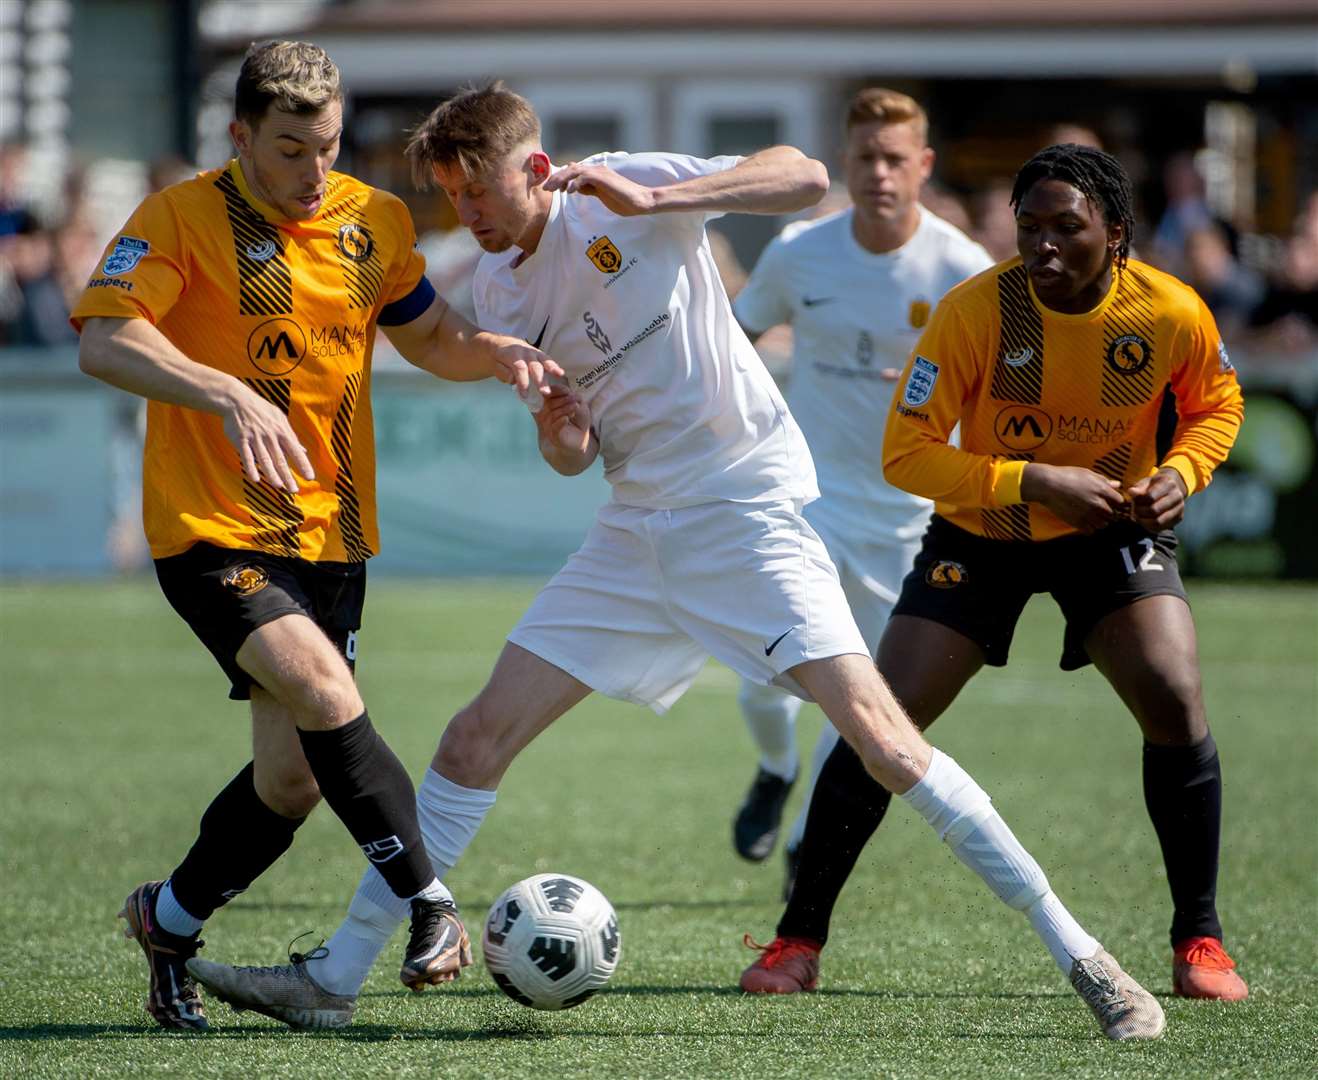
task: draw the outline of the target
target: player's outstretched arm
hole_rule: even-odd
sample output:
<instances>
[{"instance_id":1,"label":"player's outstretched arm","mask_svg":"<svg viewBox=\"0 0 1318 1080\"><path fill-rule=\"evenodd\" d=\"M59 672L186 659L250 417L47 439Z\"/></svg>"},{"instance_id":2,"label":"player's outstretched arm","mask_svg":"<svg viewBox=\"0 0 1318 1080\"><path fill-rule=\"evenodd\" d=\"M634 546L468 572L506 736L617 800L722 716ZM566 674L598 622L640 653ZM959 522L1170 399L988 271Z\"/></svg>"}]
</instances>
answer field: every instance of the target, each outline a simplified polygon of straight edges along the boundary
<instances>
[{"instance_id":1,"label":"player's outstretched arm","mask_svg":"<svg viewBox=\"0 0 1318 1080\"><path fill-rule=\"evenodd\" d=\"M548 464L562 475L576 475L584 471L593 463L599 452L599 441L592 429L590 408L566 388L556 385L546 398L543 407L534 415L539 437L539 449Z\"/></svg>"},{"instance_id":2,"label":"player's outstretched arm","mask_svg":"<svg viewBox=\"0 0 1318 1080\"><path fill-rule=\"evenodd\" d=\"M157 401L223 416L225 434L234 445L247 478L257 484L263 479L293 494L299 490L293 470L308 480L315 476L305 450L284 413L232 376L190 359L170 342L154 325L142 318L87 317L82 328L79 355L80 367L84 372L121 389Z\"/></svg>"},{"instance_id":3,"label":"player's outstretched arm","mask_svg":"<svg viewBox=\"0 0 1318 1080\"><path fill-rule=\"evenodd\" d=\"M817 204L830 188L827 167L791 146L775 146L746 157L733 168L667 185L648 187L628 178L606 166L573 163L557 171L544 182L546 190L562 190L597 197L610 210L622 216L675 212L783 214L795 212Z\"/></svg>"},{"instance_id":4,"label":"player's outstretched arm","mask_svg":"<svg viewBox=\"0 0 1318 1080\"><path fill-rule=\"evenodd\" d=\"M491 377L515 386L523 397L533 391L548 395L547 376L564 374L562 368L548 356L519 338L481 331L449 306L441 297L437 296L426 311L410 322L401 325L381 327L395 347L410 363L441 378L456 381L473 381Z\"/></svg>"}]
</instances>

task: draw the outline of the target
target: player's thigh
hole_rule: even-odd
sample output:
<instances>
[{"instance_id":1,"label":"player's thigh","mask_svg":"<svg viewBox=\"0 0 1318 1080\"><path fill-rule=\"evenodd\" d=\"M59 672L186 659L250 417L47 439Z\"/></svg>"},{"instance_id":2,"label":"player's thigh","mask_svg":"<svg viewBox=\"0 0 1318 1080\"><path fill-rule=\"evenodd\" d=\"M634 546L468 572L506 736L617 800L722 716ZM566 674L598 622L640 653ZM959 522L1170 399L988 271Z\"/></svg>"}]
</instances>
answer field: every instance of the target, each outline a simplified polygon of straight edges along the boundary
<instances>
[{"instance_id":1,"label":"player's thigh","mask_svg":"<svg viewBox=\"0 0 1318 1080\"><path fill-rule=\"evenodd\" d=\"M237 700L248 700L253 682L251 675L238 663L237 654L250 634L261 626L289 614L310 614L314 606L295 570L296 560L261 552L223 548L199 542L182 553L154 561L157 576L165 597L215 658L231 682L230 697Z\"/></svg>"},{"instance_id":2,"label":"player's thigh","mask_svg":"<svg viewBox=\"0 0 1318 1080\"><path fill-rule=\"evenodd\" d=\"M758 683L774 683L806 696L789 671L804 662L853 653L868 659L869 652L849 608L835 568L819 536L792 503L744 504L721 502L674 510L654 523L655 548L663 577L664 599L675 623L691 640L744 677Z\"/></svg>"},{"instance_id":3,"label":"player's thigh","mask_svg":"<svg viewBox=\"0 0 1318 1080\"><path fill-rule=\"evenodd\" d=\"M494 787L517 755L548 726L591 693L591 687L546 660L511 641L505 644L487 683L474 700L456 714L447 727L435 755L432 766L444 776L467 787Z\"/></svg>"},{"instance_id":4,"label":"player's thigh","mask_svg":"<svg viewBox=\"0 0 1318 1080\"><path fill-rule=\"evenodd\" d=\"M258 795L267 806L286 817L295 818L305 817L320 800L319 789L303 752L293 715L269 694L258 687L252 690L251 700L254 783Z\"/></svg>"},{"instance_id":5,"label":"player's thigh","mask_svg":"<svg viewBox=\"0 0 1318 1080\"><path fill-rule=\"evenodd\" d=\"M977 642L947 625L917 616L897 614L890 619L879 645L877 666L897 699L917 726L922 729L927 728L949 707L967 683L984 665L984 651Z\"/></svg>"},{"instance_id":6,"label":"player's thigh","mask_svg":"<svg viewBox=\"0 0 1318 1080\"><path fill-rule=\"evenodd\" d=\"M1148 741L1163 745L1186 745L1201 741L1208 732L1203 701L1195 628L1188 604L1178 596L1164 594L1145 597L1103 617L1084 640L1088 654L1134 715Z\"/></svg>"},{"instance_id":7,"label":"player's thigh","mask_svg":"<svg viewBox=\"0 0 1318 1080\"><path fill-rule=\"evenodd\" d=\"M1123 522L1092 534L1068 537L1041 545L1049 579L1048 587L1066 619L1066 627L1062 667L1067 670L1079 668L1093 660L1090 644L1108 654L1116 653L1119 642L1104 650L1104 636L1094 637L1094 631L1109 616L1150 597L1167 596L1188 603L1177 560L1178 539L1170 530L1152 535L1132 522Z\"/></svg>"},{"instance_id":8,"label":"player's thigh","mask_svg":"<svg viewBox=\"0 0 1318 1080\"><path fill-rule=\"evenodd\" d=\"M509 634L507 639L602 694L663 712L677 700L703 667L708 654L675 623L669 608L648 525L653 518L667 519L667 512L609 504L602 508L581 546L544 587Z\"/></svg>"},{"instance_id":9,"label":"player's thigh","mask_svg":"<svg viewBox=\"0 0 1318 1080\"><path fill-rule=\"evenodd\" d=\"M319 730L338 728L361 715L365 708L347 661L323 630L308 615L297 613L282 616L257 628L246 639L237 654L237 661L259 686L289 711L298 727Z\"/></svg>"}]
</instances>

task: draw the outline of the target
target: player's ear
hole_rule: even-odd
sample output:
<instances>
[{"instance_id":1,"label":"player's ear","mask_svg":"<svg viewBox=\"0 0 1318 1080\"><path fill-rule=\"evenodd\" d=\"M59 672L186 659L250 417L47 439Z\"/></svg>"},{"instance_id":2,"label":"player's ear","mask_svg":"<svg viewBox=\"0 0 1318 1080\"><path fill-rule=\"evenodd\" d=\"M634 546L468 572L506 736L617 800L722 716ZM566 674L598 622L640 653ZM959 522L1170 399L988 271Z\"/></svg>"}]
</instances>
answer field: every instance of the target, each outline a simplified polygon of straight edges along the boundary
<instances>
[{"instance_id":1,"label":"player's ear","mask_svg":"<svg viewBox=\"0 0 1318 1080\"><path fill-rule=\"evenodd\" d=\"M527 161L527 168L531 176L533 184L537 186L545 181L549 177L551 170L551 164L548 156L543 150L536 150L529 155Z\"/></svg>"},{"instance_id":2,"label":"player's ear","mask_svg":"<svg viewBox=\"0 0 1318 1080\"><path fill-rule=\"evenodd\" d=\"M1106 245L1109 255L1114 256L1123 239L1124 229L1121 222L1113 222L1106 225L1107 239Z\"/></svg>"},{"instance_id":3,"label":"player's ear","mask_svg":"<svg viewBox=\"0 0 1318 1080\"><path fill-rule=\"evenodd\" d=\"M921 178L926 181L932 176L936 157L935 151L930 147L926 146L921 151Z\"/></svg>"},{"instance_id":4,"label":"player's ear","mask_svg":"<svg viewBox=\"0 0 1318 1080\"><path fill-rule=\"evenodd\" d=\"M250 153L253 133L250 126L246 121L235 119L229 123L228 129L232 142L240 154L245 155Z\"/></svg>"}]
</instances>

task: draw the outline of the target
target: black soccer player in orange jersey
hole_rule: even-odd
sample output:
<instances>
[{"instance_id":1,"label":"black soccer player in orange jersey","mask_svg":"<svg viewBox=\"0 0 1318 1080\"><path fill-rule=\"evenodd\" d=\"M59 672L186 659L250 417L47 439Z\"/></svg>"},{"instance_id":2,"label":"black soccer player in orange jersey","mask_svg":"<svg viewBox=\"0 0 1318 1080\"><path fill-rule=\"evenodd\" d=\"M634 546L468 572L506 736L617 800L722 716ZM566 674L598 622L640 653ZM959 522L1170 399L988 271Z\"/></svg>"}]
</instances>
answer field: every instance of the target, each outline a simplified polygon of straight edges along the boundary
<instances>
[{"instance_id":1,"label":"black soccer player in orange jersey","mask_svg":"<svg viewBox=\"0 0 1318 1080\"><path fill-rule=\"evenodd\" d=\"M936 500L936 512L880 644L876 662L899 700L922 729L935 721L982 665L1004 666L1016 621L1032 593L1049 592L1066 616L1062 669L1095 664L1133 714L1144 738L1143 781L1146 804L1163 851L1172 898L1173 990L1177 995L1235 1001L1249 994L1225 949L1215 904L1221 807L1221 770L1203 705L1194 626L1177 567L1175 533L1187 497L1205 486L1234 443L1244 412L1239 386L1209 310L1189 286L1127 256L1133 223L1130 181L1117 160L1097 149L1069 144L1047 147L1021 168L1012 191L1019 254L957 287L942 300L908 364L888 418L883 454L886 479L901 488ZM814 988L833 906L865 843L881 822L891 797L870 779L849 747L841 743L826 763L811 803L798 878L774 941L741 976L744 990L785 993ZM1180 415L1171 447L1159 461L1154 444L1160 400L1170 382ZM960 447L947 442L959 422Z\"/></svg>"},{"instance_id":2,"label":"black soccer player in orange jersey","mask_svg":"<svg viewBox=\"0 0 1318 1080\"><path fill-rule=\"evenodd\" d=\"M343 103L338 70L322 49L306 43L268 42L249 49L238 77L231 134L238 154L231 163L148 197L114 239L74 312L83 371L149 400L144 465L144 524L164 595L220 663L231 684L230 698L251 700L253 759L210 804L193 847L168 879L135 888L121 913L149 961L148 1013L164 1027L202 1030L208 1026L200 996L185 967L205 918L247 887L287 849L299 824L323 796L396 895L411 901L412 927L400 977L412 988L453 978L471 957L467 934L420 841L411 777L372 726L353 676L365 584L365 560L378 551L369 381L377 325L411 363L446 379L500 378L526 393L548 392L543 378L562 369L519 339L481 333L449 308L425 278L409 215L400 200L332 169L340 148Z\"/></svg>"}]
</instances>

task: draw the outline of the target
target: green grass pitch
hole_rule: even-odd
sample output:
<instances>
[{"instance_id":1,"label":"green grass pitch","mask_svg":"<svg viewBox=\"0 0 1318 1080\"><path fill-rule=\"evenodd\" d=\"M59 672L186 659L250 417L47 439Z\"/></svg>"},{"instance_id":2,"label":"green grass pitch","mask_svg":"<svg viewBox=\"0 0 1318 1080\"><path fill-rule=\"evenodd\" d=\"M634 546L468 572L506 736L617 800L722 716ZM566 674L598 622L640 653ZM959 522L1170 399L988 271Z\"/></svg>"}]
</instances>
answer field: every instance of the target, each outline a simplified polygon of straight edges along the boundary
<instances>
[{"instance_id":1,"label":"green grass pitch","mask_svg":"<svg viewBox=\"0 0 1318 1080\"><path fill-rule=\"evenodd\" d=\"M1315 771L1318 764L1318 593L1312 586L1192 584L1210 719L1223 755L1226 798L1220 904L1230 946L1253 990L1244 1006L1182 1002L1169 996L1168 899L1156 842L1142 805L1137 728L1093 669L1065 675L1056 668L1061 620L1045 597L1026 610L1009 668L981 673L932 736L981 781L1077 915L1164 1002L1170 1026L1157 1045L1108 1045L1019 916L1000 906L905 807L896 804L840 903L818 993L779 1000L748 998L736 990L745 930L767 941L779 911L780 861L752 867L732 854L729 820L755 768L728 671L712 663L668 718L596 697L559 722L513 766L487 825L450 881L476 937L488 903L511 881L542 869L575 873L597 884L619 909L624 957L611 989L572 1012L537 1014L505 1000L478 963L455 987L412 997L396 980L401 934L366 986L355 1025L344 1033L292 1034L273 1022L212 1002L213 1032L204 1038L158 1031L143 1013L144 963L113 917L126 893L145 878L166 874L187 848L208 799L247 758L246 708L228 701L219 671L149 582L0 586L4 750L0 754L0 1076L603 1077L1308 1077L1318 1072ZM450 712L476 691L534 586L522 581L405 583L379 579L372 584L360 646L360 678L375 722L418 776ZM207 926L205 956L240 963L279 963L296 934L332 930L358 878L362 859L333 815L319 809L282 862ZM806 752L818 727L808 709L799 736Z\"/></svg>"}]
</instances>

